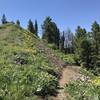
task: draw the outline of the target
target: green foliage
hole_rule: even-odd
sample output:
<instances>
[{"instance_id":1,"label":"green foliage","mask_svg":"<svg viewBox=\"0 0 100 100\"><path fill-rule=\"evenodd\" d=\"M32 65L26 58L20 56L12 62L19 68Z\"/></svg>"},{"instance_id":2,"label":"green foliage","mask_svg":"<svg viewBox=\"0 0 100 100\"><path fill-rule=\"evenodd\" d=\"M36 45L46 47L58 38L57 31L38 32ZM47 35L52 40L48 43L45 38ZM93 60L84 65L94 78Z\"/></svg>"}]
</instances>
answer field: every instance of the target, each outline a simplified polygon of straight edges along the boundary
<instances>
[{"instance_id":1,"label":"green foliage","mask_svg":"<svg viewBox=\"0 0 100 100\"><path fill-rule=\"evenodd\" d=\"M84 69L86 68L81 68L80 70L80 74L90 77L91 79L96 77L94 75L90 70L88 70Z\"/></svg>"},{"instance_id":2,"label":"green foliage","mask_svg":"<svg viewBox=\"0 0 100 100\"><path fill-rule=\"evenodd\" d=\"M43 34L42 38L47 40L48 43L54 43L55 44L57 48L59 48L59 44L60 34L59 30L56 24L57 23L54 23L50 17L47 17L44 22L42 26Z\"/></svg>"},{"instance_id":3,"label":"green foliage","mask_svg":"<svg viewBox=\"0 0 100 100\"><path fill-rule=\"evenodd\" d=\"M37 20L35 20L35 27L34 25L35 29L35 35L38 36L38 27Z\"/></svg>"},{"instance_id":4,"label":"green foliage","mask_svg":"<svg viewBox=\"0 0 100 100\"><path fill-rule=\"evenodd\" d=\"M18 19L16 22L16 25L20 27L20 21Z\"/></svg>"},{"instance_id":5,"label":"green foliage","mask_svg":"<svg viewBox=\"0 0 100 100\"><path fill-rule=\"evenodd\" d=\"M0 74L0 98L6 100L35 100L39 99L36 97L39 95L43 96L50 95L57 92L55 92L58 85L58 76L59 76L57 68L53 64L49 62L49 57L48 59L46 54L40 52L40 51L37 47L41 42L40 40L36 38L34 34L30 33L30 32L23 29L18 28L17 26L10 23L4 24L6 25L1 26L0 33ZM44 48L46 48L45 45Z\"/></svg>"},{"instance_id":6,"label":"green foliage","mask_svg":"<svg viewBox=\"0 0 100 100\"><path fill-rule=\"evenodd\" d=\"M85 39L86 41L86 30L81 28L82 27L78 26L76 32L74 39L74 51L77 58L75 59L78 60L77 63L79 62L80 63L79 59L80 59L81 54L82 50L81 45L82 47L82 43Z\"/></svg>"},{"instance_id":7,"label":"green foliage","mask_svg":"<svg viewBox=\"0 0 100 100\"><path fill-rule=\"evenodd\" d=\"M76 81L72 81L68 84L65 85L65 93L69 93L66 98L69 98L69 100L99 100L100 98L100 77L95 76L90 70L88 71L85 69L81 68L80 72L80 76L78 77Z\"/></svg>"},{"instance_id":8,"label":"green foliage","mask_svg":"<svg viewBox=\"0 0 100 100\"><path fill-rule=\"evenodd\" d=\"M69 93L71 95L70 99L73 100L99 100L100 98L100 86L93 85L92 83L86 83L88 82L83 83L76 81L77 82L73 82L65 86L65 91Z\"/></svg>"},{"instance_id":9,"label":"green foliage","mask_svg":"<svg viewBox=\"0 0 100 100\"><path fill-rule=\"evenodd\" d=\"M33 33L35 34L35 30L32 20L31 22L31 18L28 23L28 30Z\"/></svg>"},{"instance_id":10,"label":"green foliage","mask_svg":"<svg viewBox=\"0 0 100 100\"><path fill-rule=\"evenodd\" d=\"M76 31L74 42L75 56L75 61L79 64L83 65L83 67L87 67L86 68L91 70L92 68L92 72L96 75L99 75L100 73L100 67L99 69L100 65L100 28L99 24L95 21L92 25L92 32L86 33L86 30L81 28L82 27L78 27Z\"/></svg>"},{"instance_id":11,"label":"green foliage","mask_svg":"<svg viewBox=\"0 0 100 100\"><path fill-rule=\"evenodd\" d=\"M100 25L95 21L92 25L91 39L92 45L92 53L91 51L92 55L92 61L93 67L92 65L93 68L100 67Z\"/></svg>"},{"instance_id":12,"label":"green foliage","mask_svg":"<svg viewBox=\"0 0 100 100\"><path fill-rule=\"evenodd\" d=\"M56 50L56 48L55 44L48 44L48 47L54 50Z\"/></svg>"},{"instance_id":13,"label":"green foliage","mask_svg":"<svg viewBox=\"0 0 100 100\"><path fill-rule=\"evenodd\" d=\"M89 40L85 39L82 41L81 47L82 51L81 52L80 59L81 57L81 64L86 67L88 70L89 68L88 67L92 66L91 65L91 44Z\"/></svg>"},{"instance_id":14,"label":"green foliage","mask_svg":"<svg viewBox=\"0 0 100 100\"><path fill-rule=\"evenodd\" d=\"M7 20L5 15L4 13L1 20L2 22L2 24L6 24L7 22Z\"/></svg>"},{"instance_id":15,"label":"green foliage","mask_svg":"<svg viewBox=\"0 0 100 100\"><path fill-rule=\"evenodd\" d=\"M73 54L66 54L66 55L60 51L58 50L53 51L55 52L56 56L57 56L63 60L66 64L72 65L76 63L74 57L75 59L75 55Z\"/></svg>"}]
</instances>

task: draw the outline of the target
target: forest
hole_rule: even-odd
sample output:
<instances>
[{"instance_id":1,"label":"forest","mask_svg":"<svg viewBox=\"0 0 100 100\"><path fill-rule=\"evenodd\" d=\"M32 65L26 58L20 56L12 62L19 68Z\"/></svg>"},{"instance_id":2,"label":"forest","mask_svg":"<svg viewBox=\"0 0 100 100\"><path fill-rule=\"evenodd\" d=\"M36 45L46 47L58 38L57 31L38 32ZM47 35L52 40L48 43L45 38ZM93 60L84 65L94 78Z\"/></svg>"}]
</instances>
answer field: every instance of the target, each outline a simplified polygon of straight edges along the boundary
<instances>
[{"instance_id":1,"label":"forest","mask_svg":"<svg viewBox=\"0 0 100 100\"><path fill-rule=\"evenodd\" d=\"M7 18L5 14L4 13L1 19L0 32L0 100L100 100L100 25L97 21L93 21L93 23L91 23L91 31L88 32L85 28L81 27L80 25L76 27L75 33L72 32L71 29L67 28L66 31L61 31L57 24L54 22L50 16L47 16L43 22L41 26L41 32L39 31L39 27L38 22L36 19L33 23L32 19L29 19L26 29L21 26L20 20L16 20L16 22L7 20ZM39 34L43 34L41 36L41 38Z\"/></svg>"}]
</instances>

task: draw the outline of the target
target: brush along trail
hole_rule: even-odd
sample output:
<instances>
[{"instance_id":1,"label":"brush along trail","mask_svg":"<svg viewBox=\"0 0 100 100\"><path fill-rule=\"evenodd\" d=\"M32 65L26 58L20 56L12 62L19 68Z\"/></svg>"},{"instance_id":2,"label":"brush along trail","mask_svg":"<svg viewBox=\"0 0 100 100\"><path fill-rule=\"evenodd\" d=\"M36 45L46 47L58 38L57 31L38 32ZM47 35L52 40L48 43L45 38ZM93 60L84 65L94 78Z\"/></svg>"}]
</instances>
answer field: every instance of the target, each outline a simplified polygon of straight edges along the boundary
<instances>
[{"instance_id":1,"label":"brush along trail","mask_svg":"<svg viewBox=\"0 0 100 100\"><path fill-rule=\"evenodd\" d=\"M68 66L65 68L63 68L62 72L62 76L60 80L59 81L59 87L61 88L58 89L58 93L56 97L53 97L49 99L52 100L69 100L69 99L65 97L70 95L69 94L65 94L64 91L64 86L70 82L71 81L76 80L82 75L78 72L80 72L80 67L76 66Z\"/></svg>"}]
</instances>

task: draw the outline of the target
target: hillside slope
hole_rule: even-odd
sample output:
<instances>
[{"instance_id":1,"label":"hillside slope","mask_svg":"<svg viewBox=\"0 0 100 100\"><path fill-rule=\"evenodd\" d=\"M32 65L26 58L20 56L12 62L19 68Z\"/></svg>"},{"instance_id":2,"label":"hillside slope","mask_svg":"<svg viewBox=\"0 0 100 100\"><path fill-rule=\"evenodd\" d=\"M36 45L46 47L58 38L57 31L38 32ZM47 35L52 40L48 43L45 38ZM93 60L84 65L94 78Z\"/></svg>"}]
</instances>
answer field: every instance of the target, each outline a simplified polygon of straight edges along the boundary
<instances>
[{"instance_id":1,"label":"hillside slope","mask_svg":"<svg viewBox=\"0 0 100 100\"><path fill-rule=\"evenodd\" d=\"M37 95L42 96L50 95L54 93L56 93L56 89L58 85L58 79L60 78L61 72L61 68L66 64L58 57L57 57L51 49L46 47L46 43L39 39L31 33L30 32L19 27L13 24L9 23L6 24L1 26L0 27L0 100L37 100Z\"/></svg>"}]
</instances>

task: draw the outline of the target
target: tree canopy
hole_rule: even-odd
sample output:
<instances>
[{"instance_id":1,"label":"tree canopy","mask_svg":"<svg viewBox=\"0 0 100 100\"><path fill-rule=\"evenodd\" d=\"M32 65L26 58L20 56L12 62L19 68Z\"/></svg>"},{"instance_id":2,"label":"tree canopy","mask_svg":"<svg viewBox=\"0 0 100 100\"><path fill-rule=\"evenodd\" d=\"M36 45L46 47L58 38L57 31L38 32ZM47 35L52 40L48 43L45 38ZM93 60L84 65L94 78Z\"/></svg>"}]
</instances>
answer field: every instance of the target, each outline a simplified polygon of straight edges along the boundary
<instances>
[{"instance_id":1,"label":"tree canopy","mask_svg":"<svg viewBox=\"0 0 100 100\"><path fill-rule=\"evenodd\" d=\"M54 23L50 17L46 17L46 19L44 21L42 26L43 34L42 38L47 40L48 43L54 43L57 47L58 48L59 47L60 33L58 28L55 22Z\"/></svg>"},{"instance_id":2,"label":"tree canopy","mask_svg":"<svg viewBox=\"0 0 100 100\"><path fill-rule=\"evenodd\" d=\"M33 33L35 34L35 29L32 21L30 20L32 19L29 19L28 24L28 30Z\"/></svg>"}]
</instances>

